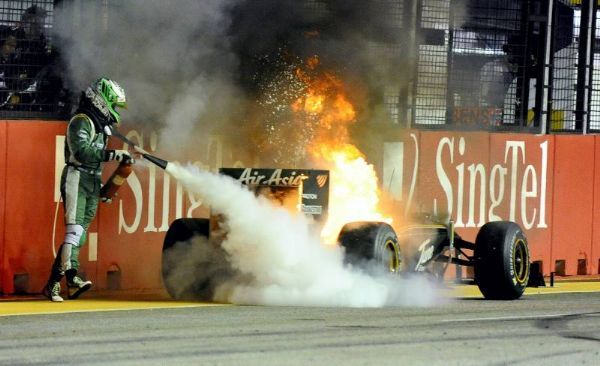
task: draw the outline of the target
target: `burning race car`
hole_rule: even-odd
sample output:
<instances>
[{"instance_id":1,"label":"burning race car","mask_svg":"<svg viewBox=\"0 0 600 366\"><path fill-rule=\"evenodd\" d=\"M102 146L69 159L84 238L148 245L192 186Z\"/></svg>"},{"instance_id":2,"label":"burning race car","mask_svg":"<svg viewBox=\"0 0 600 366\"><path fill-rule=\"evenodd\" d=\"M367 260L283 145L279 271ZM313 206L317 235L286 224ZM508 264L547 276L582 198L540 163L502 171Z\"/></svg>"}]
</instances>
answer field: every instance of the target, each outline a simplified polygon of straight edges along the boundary
<instances>
[{"instance_id":1,"label":"burning race car","mask_svg":"<svg viewBox=\"0 0 600 366\"><path fill-rule=\"evenodd\" d=\"M443 279L449 264L473 267L475 282L486 299L518 299L523 293L530 277L530 258L526 237L518 224L507 221L490 222L481 227L474 243L463 240L455 231L452 221L444 223L429 216L423 216L414 224L402 228L397 232L386 222L350 222L345 224L339 233L337 242L345 249L345 263L358 267L377 265L393 274L419 273ZM223 218L212 214L210 218L187 218L174 220L164 239L162 262L162 278L168 293L175 299L212 300L217 285L234 274L234 270L228 265L226 252L219 245L228 233L220 225ZM244 168L223 168L219 172L240 182L253 192L291 210L298 210L307 215L312 216L317 224L324 223L327 215L329 187L329 172L325 170L260 169ZM190 240L198 235L205 240Z\"/></svg>"}]
</instances>

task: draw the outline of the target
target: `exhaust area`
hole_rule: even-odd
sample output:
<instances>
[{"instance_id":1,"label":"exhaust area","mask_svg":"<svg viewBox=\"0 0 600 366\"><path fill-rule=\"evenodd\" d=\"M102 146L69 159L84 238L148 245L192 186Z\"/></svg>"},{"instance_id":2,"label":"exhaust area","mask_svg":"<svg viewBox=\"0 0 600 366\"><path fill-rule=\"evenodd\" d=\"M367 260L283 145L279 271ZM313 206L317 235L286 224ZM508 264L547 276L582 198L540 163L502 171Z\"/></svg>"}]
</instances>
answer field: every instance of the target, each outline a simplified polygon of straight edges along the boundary
<instances>
[{"instance_id":1,"label":"exhaust area","mask_svg":"<svg viewBox=\"0 0 600 366\"><path fill-rule=\"evenodd\" d=\"M169 164L166 171L179 181L190 192L200 196L213 212L224 216L223 224L228 236L221 242L229 266L236 273L216 280L213 300L238 304L304 306L380 307L387 306L428 306L438 302L436 287L423 277L404 278L378 270L367 271L343 265L343 248L336 246L326 246L321 243L318 233L312 230L308 219L301 214L296 215L281 207L275 206L265 198L257 197L235 180L190 166L182 167L176 164ZM205 239L196 237L195 249L190 253L177 253L172 262L174 266L180 266L183 261L198 261L190 266L181 266L181 268L193 268L197 266L212 266L208 271L215 273L223 271L222 262L205 260L215 255L207 244ZM194 280L194 271L182 273L173 268L172 275L182 279L181 285L185 286Z\"/></svg>"}]
</instances>

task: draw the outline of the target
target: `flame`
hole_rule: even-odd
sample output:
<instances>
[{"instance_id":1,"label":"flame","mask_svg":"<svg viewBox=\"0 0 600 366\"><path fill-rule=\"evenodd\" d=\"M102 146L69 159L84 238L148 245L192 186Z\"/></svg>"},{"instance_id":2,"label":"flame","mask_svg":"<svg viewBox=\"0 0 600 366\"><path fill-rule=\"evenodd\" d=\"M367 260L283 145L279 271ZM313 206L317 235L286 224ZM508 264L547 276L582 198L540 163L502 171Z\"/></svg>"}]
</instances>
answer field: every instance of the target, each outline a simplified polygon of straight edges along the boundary
<instances>
[{"instance_id":1,"label":"flame","mask_svg":"<svg viewBox=\"0 0 600 366\"><path fill-rule=\"evenodd\" d=\"M356 110L346 95L344 83L332 73L316 71L320 61L316 55L305 61L307 70L297 69L295 74L299 81L306 85L305 92L291 104L292 109L300 118L304 118L314 124L313 138L308 147L308 151L313 159L320 165L330 170L330 189L328 218L320 234L326 244L335 244L340 230L346 223L356 221L392 221L379 212L380 192L378 188L378 180L374 167L366 161L364 154L350 142L349 126L356 122Z\"/></svg>"},{"instance_id":2,"label":"flame","mask_svg":"<svg viewBox=\"0 0 600 366\"><path fill-rule=\"evenodd\" d=\"M323 105L325 97L321 95L318 95L310 94L308 95L307 95L304 101L304 112L316 114L321 113L323 110Z\"/></svg>"},{"instance_id":3,"label":"flame","mask_svg":"<svg viewBox=\"0 0 600 366\"><path fill-rule=\"evenodd\" d=\"M380 221L391 222L391 220L378 212L379 195L378 180L373 165L368 164L361 152L353 145L348 144L334 149L322 148L321 153L324 159L334 164L330 167L330 180L329 211L327 221L322 230L321 235L326 244L335 244L341 228L347 223L355 221Z\"/></svg>"}]
</instances>

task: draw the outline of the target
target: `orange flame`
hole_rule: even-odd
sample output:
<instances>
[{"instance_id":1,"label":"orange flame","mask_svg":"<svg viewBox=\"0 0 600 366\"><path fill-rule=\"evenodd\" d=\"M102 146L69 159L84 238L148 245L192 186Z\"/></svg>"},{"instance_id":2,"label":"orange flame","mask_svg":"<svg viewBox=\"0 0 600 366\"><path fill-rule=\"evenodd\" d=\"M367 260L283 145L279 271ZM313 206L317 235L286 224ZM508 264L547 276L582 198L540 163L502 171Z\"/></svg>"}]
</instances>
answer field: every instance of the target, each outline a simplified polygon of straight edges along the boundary
<instances>
[{"instance_id":1,"label":"orange flame","mask_svg":"<svg viewBox=\"0 0 600 366\"><path fill-rule=\"evenodd\" d=\"M392 221L380 214L378 208L380 192L377 185L378 181L373 165L367 163L364 156L357 147L350 143L349 126L356 121L356 109L346 96L344 83L333 74L325 72L321 73L315 72L320 61L316 55L307 60L306 65L308 72L298 68L294 74L306 87L305 91L291 106L293 111L299 115L316 121L313 139L307 148L313 159L330 170L331 182L328 219L322 230L321 236L327 244L335 244L340 230L345 223L356 221Z\"/></svg>"}]
</instances>

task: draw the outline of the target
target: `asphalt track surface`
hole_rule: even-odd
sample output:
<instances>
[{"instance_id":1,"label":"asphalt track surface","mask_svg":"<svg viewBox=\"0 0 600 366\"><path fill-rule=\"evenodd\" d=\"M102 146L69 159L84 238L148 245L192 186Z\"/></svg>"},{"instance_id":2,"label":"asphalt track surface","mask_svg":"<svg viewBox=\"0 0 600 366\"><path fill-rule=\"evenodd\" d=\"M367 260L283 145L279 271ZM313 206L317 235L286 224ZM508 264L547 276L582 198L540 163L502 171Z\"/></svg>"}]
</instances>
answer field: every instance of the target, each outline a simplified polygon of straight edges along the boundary
<instances>
[{"instance_id":1,"label":"asphalt track surface","mask_svg":"<svg viewBox=\"0 0 600 366\"><path fill-rule=\"evenodd\" d=\"M81 299L58 304L38 299L16 299L0 301L0 365L83 365L90 364L113 365L462 365L600 365L600 292L596 292L600 284L546 290L530 289L522 299L517 301L485 301L469 287L459 289L445 303L431 307L343 308L242 306L168 301L162 298L115 299L95 298Z\"/></svg>"}]
</instances>

